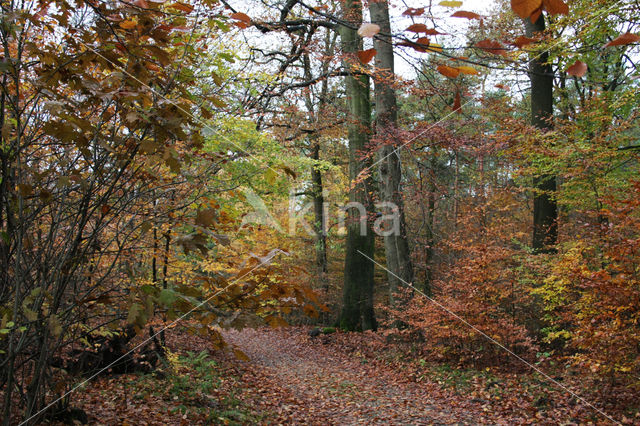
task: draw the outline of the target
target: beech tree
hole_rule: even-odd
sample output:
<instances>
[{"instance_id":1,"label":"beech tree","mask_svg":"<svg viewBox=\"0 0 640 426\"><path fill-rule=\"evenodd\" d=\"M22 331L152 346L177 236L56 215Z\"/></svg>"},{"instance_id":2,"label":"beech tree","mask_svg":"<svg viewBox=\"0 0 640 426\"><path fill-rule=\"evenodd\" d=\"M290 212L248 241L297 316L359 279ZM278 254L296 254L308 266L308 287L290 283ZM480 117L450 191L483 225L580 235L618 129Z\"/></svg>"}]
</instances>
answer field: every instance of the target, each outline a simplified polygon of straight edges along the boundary
<instances>
[{"instance_id":1,"label":"beech tree","mask_svg":"<svg viewBox=\"0 0 640 426\"><path fill-rule=\"evenodd\" d=\"M370 141L371 123L370 81L369 75L361 71L362 65L357 55L362 49L362 41L357 29L362 23L362 6L359 0L346 0L343 4L343 20L350 25L341 25L339 29L342 49L344 55L343 66L349 74L345 77L346 99L349 113L348 124L350 194L349 201L365 207L364 215L357 207L349 208L348 215L344 274L343 303L339 321L340 326L348 330L369 330L377 327L373 306L374 282L374 265L370 260L374 255L374 233L366 212L371 212L373 187L371 177L368 172L371 162L367 149ZM365 176L360 175L365 170Z\"/></svg>"}]
</instances>

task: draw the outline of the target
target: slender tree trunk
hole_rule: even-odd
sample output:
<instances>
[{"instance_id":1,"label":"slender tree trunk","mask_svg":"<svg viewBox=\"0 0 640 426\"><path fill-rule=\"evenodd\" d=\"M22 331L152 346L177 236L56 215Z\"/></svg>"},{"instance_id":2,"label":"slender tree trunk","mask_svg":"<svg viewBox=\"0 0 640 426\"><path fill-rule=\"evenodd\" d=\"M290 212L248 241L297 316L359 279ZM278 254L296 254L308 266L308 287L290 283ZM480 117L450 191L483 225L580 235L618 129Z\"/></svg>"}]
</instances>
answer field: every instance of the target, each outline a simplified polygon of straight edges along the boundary
<instances>
[{"instance_id":1,"label":"slender tree trunk","mask_svg":"<svg viewBox=\"0 0 640 426\"><path fill-rule=\"evenodd\" d=\"M392 296L402 282L413 283L413 268L409 246L406 233L406 227L401 189L401 168L399 154L395 149L397 138L397 103L396 94L393 86L394 78L394 56L389 17L388 1L375 1L368 3L372 22L380 26L381 31L374 40L374 46L377 52L375 62L376 66L375 89L376 119L376 131L377 137L383 145L379 150L380 172L380 196L382 201L396 206L399 224L399 232L384 237L388 278Z\"/></svg>"},{"instance_id":2,"label":"slender tree trunk","mask_svg":"<svg viewBox=\"0 0 640 426\"><path fill-rule=\"evenodd\" d=\"M324 201L322 175L320 170L314 165L311 169L311 173L314 213L314 230L316 234L316 244L315 248L316 256L316 263L317 273L319 281L323 283L323 287L326 292L329 289L327 277L328 273L328 268L326 242L326 218L324 212ZM313 142L311 158L317 161L320 159L320 145L316 137Z\"/></svg>"},{"instance_id":3,"label":"slender tree trunk","mask_svg":"<svg viewBox=\"0 0 640 426\"><path fill-rule=\"evenodd\" d=\"M309 138L311 149L311 159L315 161L311 168L312 194L314 213L315 249L316 257L316 274L317 282L322 285L325 292L329 290L327 250L327 235L326 222L327 218L324 209L324 200L322 175L321 171L318 167L318 163L320 159L320 135L314 132ZM326 78L322 83L320 95L316 113L313 100L310 92L306 92L305 102L309 116L309 121L314 124L318 124L319 118L323 114L328 90L328 82ZM327 33L325 41L325 50L324 54L328 57L332 57L334 53L334 44L331 33ZM311 62L307 53L303 57L305 79L308 81L312 80ZM328 71L329 62L325 61L322 65L321 72L324 76Z\"/></svg>"},{"instance_id":4,"label":"slender tree trunk","mask_svg":"<svg viewBox=\"0 0 640 426\"><path fill-rule=\"evenodd\" d=\"M341 327L350 330L364 330L377 328L373 307L374 277L374 265L366 256L374 258L374 235L366 215L361 218L358 209L350 208L348 214L343 295L343 305L339 323ZM349 119L348 128L349 150L349 171L351 183L350 201L361 204L369 212L371 204L369 194L371 187L370 177L357 182L359 173L370 165L370 161L363 155L369 142L371 117L369 78L366 74L350 74L345 79ZM347 70L352 70L357 60L355 53L362 48L362 41L355 30L346 26L341 26L340 31L342 48L345 55L344 65ZM362 6L358 0L345 0L343 4L344 19L357 27L362 23ZM366 226L361 230L360 221L365 220Z\"/></svg>"},{"instance_id":5,"label":"slender tree trunk","mask_svg":"<svg viewBox=\"0 0 640 426\"><path fill-rule=\"evenodd\" d=\"M534 199L533 230L533 236L532 245L535 252L546 252L553 251L557 240L557 223L558 215L557 204L555 200L556 184L556 175L544 174L534 177L533 185L535 190ZM535 57L530 63L531 99L531 121L532 125L543 131L550 129L552 125L550 120L553 114L553 71L551 66L548 62L550 56L546 52L541 55ZM525 20L527 36L531 37L536 33L546 30L544 16L543 13L534 24L529 19Z\"/></svg>"}]
</instances>

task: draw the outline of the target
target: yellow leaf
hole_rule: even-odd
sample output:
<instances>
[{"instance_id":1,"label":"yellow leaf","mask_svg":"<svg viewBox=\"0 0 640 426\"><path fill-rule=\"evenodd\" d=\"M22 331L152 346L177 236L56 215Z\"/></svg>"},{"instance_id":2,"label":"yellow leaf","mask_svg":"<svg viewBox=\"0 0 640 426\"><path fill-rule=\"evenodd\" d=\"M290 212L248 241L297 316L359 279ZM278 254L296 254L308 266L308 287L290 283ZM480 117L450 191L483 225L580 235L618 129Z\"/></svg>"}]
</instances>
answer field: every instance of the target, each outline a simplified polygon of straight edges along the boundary
<instances>
[{"instance_id":1,"label":"yellow leaf","mask_svg":"<svg viewBox=\"0 0 640 426\"><path fill-rule=\"evenodd\" d=\"M435 43L429 43L427 50L440 53L443 51L442 45Z\"/></svg>"},{"instance_id":2,"label":"yellow leaf","mask_svg":"<svg viewBox=\"0 0 640 426\"><path fill-rule=\"evenodd\" d=\"M439 5L446 7L456 8L462 6L463 2L461 1L452 1L447 0L439 2Z\"/></svg>"},{"instance_id":3,"label":"yellow leaf","mask_svg":"<svg viewBox=\"0 0 640 426\"><path fill-rule=\"evenodd\" d=\"M479 75L480 73L479 71L474 68L467 66L458 66L460 67L456 67L461 73L469 75Z\"/></svg>"}]
</instances>

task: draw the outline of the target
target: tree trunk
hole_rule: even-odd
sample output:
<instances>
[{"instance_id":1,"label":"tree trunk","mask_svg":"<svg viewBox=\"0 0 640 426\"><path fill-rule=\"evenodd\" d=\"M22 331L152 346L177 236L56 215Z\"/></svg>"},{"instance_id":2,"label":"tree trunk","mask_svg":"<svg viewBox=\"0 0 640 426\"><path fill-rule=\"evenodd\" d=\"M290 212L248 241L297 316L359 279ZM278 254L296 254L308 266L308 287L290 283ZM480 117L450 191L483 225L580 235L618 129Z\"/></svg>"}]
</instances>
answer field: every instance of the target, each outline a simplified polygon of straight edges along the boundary
<instances>
[{"instance_id":1,"label":"tree trunk","mask_svg":"<svg viewBox=\"0 0 640 426\"><path fill-rule=\"evenodd\" d=\"M326 218L324 210L324 201L322 175L320 170L314 165L311 169L311 173L314 213L314 230L316 234L316 247L315 245L317 275L319 280L322 284L325 291L329 289L327 277L328 273L328 269L326 243ZM320 158L319 154L320 150L319 141L314 137L311 156L311 159L318 161Z\"/></svg>"},{"instance_id":2,"label":"tree trunk","mask_svg":"<svg viewBox=\"0 0 640 426\"><path fill-rule=\"evenodd\" d=\"M534 190L533 239L532 245L535 252L546 252L553 251L557 240L557 223L558 215L557 204L554 197L556 189L556 176L549 174L544 174L535 177L533 182ZM551 66L548 62L549 56L546 52L531 60L530 65L531 97L531 124L542 131L549 130L552 125L550 121L553 114L553 71ZM528 18L525 22L527 36L532 37L537 32L545 31L545 24L544 15L542 14L534 24Z\"/></svg>"},{"instance_id":3,"label":"tree trunk","mask_svg":"<svg viewBox=\"0 0 640 426\"><path fill-rule=\"evenodd\" d=\"M374 40L374 47L377 52L375 62L376 66L375 89L376 119L376 136L383 145L379 150L380 171L380 197L382 201L396 206L397 210L399 226L399 232L384 236L387 269L391 295L396 292L402 281L406 283L413 283L413 268L409 246L407 239L402 195L400 186L402 175L399 155L395 148L397 140L397 103L396 94L393 86L394 78L394 57L389 16L388 1L378 1L368 3L372 22L380 26L381 31Z\"/></svg>"},{"instance_id":4,"label":"tree trunk","mask_svg":"<svg viewBox=\"0 0 640 426\"><path fill-rule=\"evenodd\" d=\"M374 258L374 236L367 217L359 217L358 209L350 208L348 214L343 295L343 305L339 323L342 328L349 330L365 330L377 328L373 307L374 277L374 265L366 256ZM369 90L369 77L363 74L345 76L347 102L349 115L348 129L349 151L349 171L351 183L350 201L363 205L367 211L370 211L371 202L369 196L371 188L371 179L369 178L356 182L360 172L370 166L371 161L363 156L369 142L371 118L371 107ZM348 71L358 61L354 54L362 48L362 42L355 29L341 25L340 30L342 48L345 55L344 66ZM343 4L344 19L357 28L362 23L362 6L358 0L345 0ZM361 233L360 220L366 221L365 229Z\"/></svg>"}]
</instances>

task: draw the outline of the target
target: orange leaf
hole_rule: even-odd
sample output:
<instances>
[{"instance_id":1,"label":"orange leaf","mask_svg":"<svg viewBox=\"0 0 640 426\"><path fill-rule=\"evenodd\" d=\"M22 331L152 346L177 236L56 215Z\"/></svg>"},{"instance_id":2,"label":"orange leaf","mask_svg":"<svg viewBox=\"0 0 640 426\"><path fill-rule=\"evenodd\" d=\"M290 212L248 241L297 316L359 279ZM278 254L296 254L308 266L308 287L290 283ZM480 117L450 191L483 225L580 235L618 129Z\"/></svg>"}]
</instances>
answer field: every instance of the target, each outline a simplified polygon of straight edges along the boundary
<instances>
[{"instance_id":1,"label":"orange leaf","mask_svg":"<svg viewBox=\"0 0 640 426\"><path fill-rule=\"evenodd\" d=\"M534 11L530 17L531 22L535 22L534 23L538 21L542 13L543 8L540 6Z\"/></svg>"},{"instance_id":2,"label":"orange leaf","mask_svg":"<svg viewBox=\"0 0 640 426\"><path fill-rule=\"evenodd\" d=\"M170 6L174 8L182 11L188 13L190 13L194 8L193 6L188 4L176 2L176 3L171 4Z\"/></svg>"},{"instance_id":3,"label":"orange leaf","mask_svg":"<svg viewBox=\"0 0 640 426\"><path fill-rule=\"evenodd\" d=\"M469 66L460 66L455 68L461 72L462 73L468 75L476 75L480 74L478 70Z\"/></svg>"},{"instance_id":4,"label":"orange leaf","mask_svg":"<svg viewBox=\"0 0 640 426\"><path fill-rule=\"evenodd\" d=\"M621 35L615 39L609 42L602 47L620 46L626 45L640 41L640 36L629 32Z\"/></svg>"},{"instance_id":5,"label":"orange leaf","mask_svg":"<svg viewBox=\"0 0 640 426\"><path fill-rule=\"evenodd\" d=\"M129 20L128 20L121 22L119 25L121 28L129 30L134 28L138 25L137 24L135 21Z\"/></svg>"},{"instance_id":6,"label":"orange leaf","mask_svg":"<svg viewBox=\"0 0 640 426\"><path fill-rule=\"evenodd\" d=\"M248 25L251 25L251 19L247 14L240 12L236 12L230 15L230 17L234 19L242 22Z\"/></svg>"},{"instance_id":7,"label":"orange leaf","mask_svg":"<svg viewBox=\"0 0 640 426\"><path fill-rule=\"evenodd\" d=\"M476 43L475 46L480 48L488 52L498 55L506 56L507 51L502 44L493 40L487 39Z\"/></svg>"},{"instance_id":8,"label":"orange leaf","mask_svg":"<svg viewBox=\"0 0 640 426\"><path fill-rule=\"evenodd\" d=\"M522 48L537 41L537 39L531 38L524 36L520 36L516 38L512 44L518 47L518 48Z\"/></svg>"},{"instance_id":9,"label":"orange leaf","mask_svg":"<svg viewBox=\"0 0 640 426\"><path fill-rule=\"evenodd\" d=\"M567 69L567 73L572 76L579 77L581 77L585 75L588 69L588 68L587 64L579 60L576 61L576 62Z\"/></svg>"},{"instance_id":10,"label":"orange leaf","mask_svg":"<svg viewBox=\"0 0 640 426\"><path fill-rule=\"evenodd\" d=\"M529 18L542 4L542 0L511 0L511 8L517 15L523 19Z\"/></svg>"},{"instance_id":11,"label":"orange leaf","mask_svg":"<svg viewBox=\"0 0 640 426\"><path fill-rule=\"evenodd\" d=\"M456 17L470 19L482 19L482 15L477 14L477 13L466 11L458 11L451 15L452 17Z\"/></svg>"},{"instance_id":12,"label":"orange leaf","mask_svg":"<svg viewBox=\"0 0 640 426\"><path fill-rule=\"evenodd\" d=\"M375 56L377 52L376 49L367 49L369 50L359 51L358 50L357 55L360 61L364 64L366 64L370 62Z\"/></svg>"},{"instance_id":13,"label":"orange leaf","mask_svg":"<svg viewBox=\"0 0 640 426\"><path fill-rule=\"evenodd\" d=\"M495 87L505 91L509 91L510 89L510 87L502 84L496 84Z\"/></svg>"},{"instance_id":14,"label":"orange leaf","mask_svg":"<svg viewBox=\"0 0 640 426\"><path fill-rule=\"evenodd\" d=\"M562 0L543 0L542 2L546 11L551 15L560 14L569 15L569 8L567 4Z\"/></svg>"},{"instance_id":15,"label":"orange leaf","mask_svg":"<svg viewBox=\"0 0 640 426\"><path fill-rule=\"evenodd\" d=\"M426 32L428 31L428 28L423 24L413 24L406 29L406 31L410 31L415 33Z\"/></svg>"},{"instance_id":16,"label":"orange leaf","mask_svg":"<svg viewBox=\"0 0 640 426\"><path fill-rule=\"evenodd\" d=\"M451 78L455 78L460 74L460 70L456 68L451 67L444 65L438 65L437 70L438 72L447 77Z\"/></svg>"}]
</instances>

